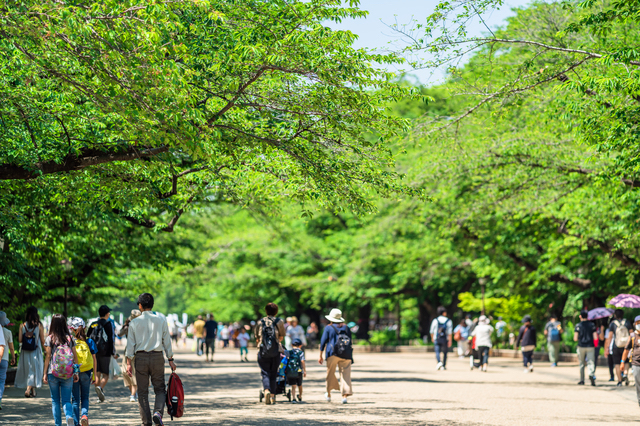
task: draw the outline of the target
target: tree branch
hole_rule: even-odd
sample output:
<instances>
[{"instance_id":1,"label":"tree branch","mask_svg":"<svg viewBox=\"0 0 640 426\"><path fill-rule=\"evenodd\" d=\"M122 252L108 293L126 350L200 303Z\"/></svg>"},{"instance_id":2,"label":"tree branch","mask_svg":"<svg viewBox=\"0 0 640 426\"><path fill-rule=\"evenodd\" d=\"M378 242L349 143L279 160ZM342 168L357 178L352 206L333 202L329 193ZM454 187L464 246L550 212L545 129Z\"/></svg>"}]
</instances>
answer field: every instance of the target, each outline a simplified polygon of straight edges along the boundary
<instances>
[{"instance_id":1,"label":"tree branch","mask_svg":"<svg viewBox=\"0 0 640 426\"><path fill-rule=\"evenodd\" d=\"M33 169L23 166L8 164L0 164L0 180L23 180L36 178L43 175L52 174L61 172L79 170L91 166L118 161L129 161L148 158L164 152L168 152L169 147L158 147L141 151L135 148L122 152L112 153L107 153L93 149L89 149L81 152L79 156L69 154L60 163L53 160L36 163Z\"/></svg>"}]
</instances>

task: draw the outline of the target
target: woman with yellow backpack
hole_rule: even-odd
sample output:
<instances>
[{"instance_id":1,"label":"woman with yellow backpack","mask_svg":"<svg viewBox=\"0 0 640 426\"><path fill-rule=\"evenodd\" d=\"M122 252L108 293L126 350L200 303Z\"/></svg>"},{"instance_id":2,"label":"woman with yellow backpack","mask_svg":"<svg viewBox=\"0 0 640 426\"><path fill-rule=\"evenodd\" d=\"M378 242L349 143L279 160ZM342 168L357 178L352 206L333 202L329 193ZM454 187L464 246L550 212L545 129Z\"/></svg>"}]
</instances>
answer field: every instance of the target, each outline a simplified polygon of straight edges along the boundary
<instances>
[{"instance_id":1,"label":"woman with yellow backpack","mask_svg":"<svg viewBox=\"0 0 640 426\"><path fill-rule=\"evenodd\" d=\"M68 321L68 327L73 334L76 340L76 351L78 355L78 360L80 373L78 382L73 383L72 396L72 402L74 421L76 425L88 426L89 401L94 365L97 365L96 355L97 351L97 347L94 341L86 336L85 329L85 323L81 318L75 317L71 317Z\"/></svg>"}]
</instances>

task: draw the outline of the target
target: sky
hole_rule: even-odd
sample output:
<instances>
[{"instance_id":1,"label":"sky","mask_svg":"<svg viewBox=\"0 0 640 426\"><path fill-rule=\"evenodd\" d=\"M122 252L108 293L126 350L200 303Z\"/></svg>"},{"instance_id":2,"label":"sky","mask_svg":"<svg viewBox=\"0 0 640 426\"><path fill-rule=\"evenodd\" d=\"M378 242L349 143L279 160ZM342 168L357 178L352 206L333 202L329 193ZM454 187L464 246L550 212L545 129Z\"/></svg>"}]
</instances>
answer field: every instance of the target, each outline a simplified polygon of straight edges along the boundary
<instances>
[{"instance_id":1,"label":"sky","mask_svg":"<svg viewBox=\"0 0 640 426\"><path fill-rule=\"evenodd\" d=\"M424 22L431 13L440 0L361 0L359 8L369 11L369 16L365 19L353 19L345 20L340 24L331 23L329 26L336 29L349 30L358 35L359 39L355 43L355 47L360 48L395 49L407 46L399 40L399 36L389 29L386 24L409 24L414 20ZM491 30L504 24L506 18L513 15L511 8L529 4L531 0L506 0L501 9L482 16ZM433 73L429 70L421 70L411 74L422 84L429 85L438 83L444 76L444 70ZM477 22L469 27L471 35L479 35L487 31L481 23Z\"/></svg>"}]
</instances>

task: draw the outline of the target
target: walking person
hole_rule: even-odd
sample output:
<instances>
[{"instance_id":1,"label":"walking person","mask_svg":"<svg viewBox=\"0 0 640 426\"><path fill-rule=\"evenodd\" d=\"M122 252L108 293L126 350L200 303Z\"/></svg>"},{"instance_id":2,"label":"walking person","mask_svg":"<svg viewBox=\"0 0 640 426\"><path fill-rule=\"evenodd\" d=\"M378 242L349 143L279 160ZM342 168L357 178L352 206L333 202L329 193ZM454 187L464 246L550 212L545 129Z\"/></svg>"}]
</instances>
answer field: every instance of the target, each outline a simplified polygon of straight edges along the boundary
<instances>
[{"instance_id":1,"label":"walking person","mask_svg":"<svg viewBox=\"0 0 640 426\"><path fill-rule=\"evenodd\" d=\"M49 385L51 396L53 414L55 426L62 426L62 411L64 411L67 426L75 426L72 405L72 391L74 383L79 381L78 357L75 340L70 334L65 317L60 314L55 314L52 318L48 335L44 343L46 354L44 365L45 374L42 381Z\"/></svg>"},{"instance_id":2,"label":"walking person","mask_svg":"<svg viewBox=\"0 0 640 426\"><path fill-rule=\"evenodd\" d=\"M556 315L551 315L548 323L545 325L544 334L547 338L547 346L549 357L551 363L551 367L556 367L557 365L561 341L562 339L562 328L561 324L557 319Z\"/></svg>"},{"instance_id":3,"label":"walking person","mask_svg":"<svg viewBox=\"0 0 640 426\"><path fill-rule=\"evenodd\" d=\"M447 356L449 349L452 345L452 336L453 328L451 320L448 317L447 309L442 306L437 308L438 317L431 322L430 333L435 346L435 351L437 363L437 370L441 369L446 370Z\"/></svg>"},{"instance_id":4,"label":"walking person","mask_svg":"<svg viewBox=\"0 0 640 426\"><path fill-rule=\"evenodd\" d=\"M130 354L133 358L132 367L132 374L122 374L124 386L129 389L130 393L129 402L138 402L137 387L135 368L135 354ZM141 315L141 311L137 309L133 309L118 334L121 338L124 337L128 339L128 334L131 321ZM122 368L126 373L128 364L127 358L128 358L127 348L125 345L125 352L122 363Z\"/></svg>"},{"instance_id":5,"label":"walking person","mask_svg":"<svg viewBox=\"0 0 640 426\"><path fill-rule=\"evenodd\" d=\"M584 310L580 312L580 320L582 321L575 326L574 337L574 341L578 342L577 352L580 365L580 381L578 385L585 385L585 375L584 371L585 367L585 358L588 368L589 379L592 386L596 386L595 381L595 357L594 359L595 348L594 341L598 341L598 334L595 326L592 321L588 321L588 311Z\"/></svg>"},{"instance_id":6,"label":"walking person","mask_svg":"<svg viewBox=\"0 0 640 426\"><path fill-rule=\"evenodd\" d=\"M302 402L303 387L302 384L303 378L306 377L306 363L305 354L302 348L302 342L299 338L292 339L292 349L289 353L289 358L286 371L287 371L287 382L291 387L292 403L298 403ZM296 391L298 391L298 395L296 397Z\"/></svg>"},{"instance_id":7,"label":"walking person","mask_svg":"<svg viewBox=\"0 0 640 426\"><path fill-rule=\"evenodd\" d=\"M246 329L242 328L238 336L239 347L240 349L240 354L241 362L249 362L248 357L248 342L250 341L250 337ZM244 353L244 357L243 359L243 355Z\"/></svg>"},{"instance_id":8,"label":"walking person","mask_svg":"<svg viewBox=\"0 0 640 426\"><path fill-rule=\"evenodd\" d=\"M286 333L289 338L292 342L297 339L301 341L304 348L307 344L307 341L304 329L298 322L298 318L295 316L291 316L291 325L287 328ZM292 348L293 347L293 343L291 343Z\"/></svg>"},{"instance_id":9,"label":"walking person","mask_svg":"<svg viewBox=\"0 0 640 426\"><path fill-rule=\"evenodd\" d=\"M14 348L12 332L7 327L10 322L7 317L5 312L0 311L0 328L2 331L0 338L0 410L2 410L1 404L5 388L6 378L9 364L15 365L16 359Z\"/></svg>"},{"instance_id":10,"label":"walking person","mask_svg":"<svg viewBox=\"0 0 640 426\"><path fill-rule=\"evenodd\" d=\"M220 334L221 340L223 344L222 348L227 348L229 345L229 336L230 338L229 332L229 328L223 324L222 329L221 327Z\"/></svg>"},{"instance_id":11,"label":"walking person","mask_svg":"<svg viewBox=\"0 0 640 426\"><path fill-rule=\"evenodd\" d=\"M209 361L209 351L211 351L211 356L210 361L214 362L215 343L218 331L218 323L214 320L214 316L209 313L207 315L203 333L206 350L206 361Z\"/></svg>"},{"instance_id":12,"label":"walking person","mask_svg":"<svg viewBox=\"0 0 640 426\"><path fill-rule=\"evenodd\" d=\"M266 316L257 322L255 329L256 344L258 345L258 364L260 366L266 405L270 405L275 404L275 396L271 393L276 391L276 381L282 353L284 353L284 349L281 343L284 338L286 333L282 319L276 317L278 310L278 306L274 303L268 303L265 307Z\"/></svg>"},{"instance_id":13,"label":"walking person","mask_svg":"<svg viewBox=\"0 0 640 426\"><path fill-rule=\"evenodd\" d=\"M520 329L515 345L517 347L521 347L524 367L524 373L528 373L533 372L533 355L536 345L536 339L537 337L535 328L532 324L532 320L530 315L525 315L522 320L523 324Z\"/></svg>"},{"instance_id":14,"label":"walking person","mask_svg":"<svg viewBox=\"0 0 640 426\"><path fill-rule=\"evenodd\" d=\"M460 323L455 327L453 331L454 335L454 339L457 343L457 349L458 355L461 359L467 354L468 350L468 346L469 328L466 323L465 319L462 319Z\"/></svg>"},{"instance_id":15,"label":"walking person","mask_svg":"<svg viewBox=\"0 0 640 426\"><path fill-rule=\"evenodd\" d=\"M352 348L352 338L351 331L346 325L340 309L333 309L324 317L331 323L324 328L320 346L320 352L319 363L323 365L323 353L326 352L327 369L325 398L329 403L331 400L331 390L338 390L341 392L343 405L347 403L347 398L352 395L351 368L353 363ZM335 372L337 367L340 375L340 380L336 379Z\"/></svg>"},{"instance_id":16,"label":"walking person","mask_svg":"<svg viewBox=\"0 0 640 426\"><path fill-rule=\"evenodd\" d=\"M614 360L612 352L613 339L609 339L610 329L609 331L608 326L605 331L604 355L607 359L609 369L610 377L609 381L611 382L615 381L615 375ZM609 341L609 344L605 343Z\"/></svg>"},{"instance_id":17,"label":"walking person","mask_svg":"<svg viewBox=\"0 0 640 426\"><path fill-rule=\"evenodd\" d=\"M490 324L490 320L485 315L481 315L479 319L478 324L475 328L472 334L476 339L475 345L480 355L481 363L481 371L487 372L489 355L490 350L492 346L492 342L491 338L494 328Z\"/></svg>"},{"instance_id":18,"label":"walking person","mask_svg":"<svg viewBox=\"0 0 640 426\"><path fill-rule=\"evenodd\" d=\"M27 398L36 396L36 389L42 387L42 379L44 374L43 349L45 340L44 327L40 320L37 308L33 307L29 307L26 312L25 322L20 325L18 336L19 342L21 344L20 355L16 374L15 385L16 388L26 388L25 395Z\"/></svg>"},{"instance_id":19,"label":"walking person","mask_svg":"<svg viewBox=\"0 0 640 426\"><path fill-rule=\"evenodd\" d=\"M629 341L626 346L622 356L622 360L626 360L631 353L631 358L630 362L633 367L633 371L638 402L640 406L640 331L640 316L636 316L634 320L634 330L630 337ZM625 366L621 366L622 369Z\"/></svg>"},{"instance_id":20,"label":"walking person","mask_svg":"<svg viewBox=\"0 0 640 426\"><path fill-rule=\"evenodd\" d=\"M88 426L89 422L88 418L89 414L90 396L90 392L94 367L97 363L97 347L94 341L86 336L85 327L85 323L81 318L75 317L70 317L67 323L69 329L75 339L79 368L78 381L73 383L72 394L72 406L74 421L75 425Z\"/></svg>"},{"instance_id":21,"label":"walking person","mask_svg":"<svg viewBox=\"0 0 640 426\"><path fill-rule=\"evenodd\" d=\"M99 319L89 327L89 336L95 343L98 350L96 356L97 364L94 369L94 373L96 380L95 390L100 403L105 401L105 394L104 390L109 379L110 374L111 358L118 359L116 351L114 338L115 332L110 316L111 309L105 305L99 307Z\"/></svg>"},{"instance_id":22,"label":"walking person","mask_svg":"<svg viewBox=\"0 0 640 426\"><path fill-rule=\"evenodd\" d=\"M616 386L622 386L623 379L628 386L629 380L625 373L625 369L620 366L624 365L622 356L630 337L628 329L628 325L624 318L624 311L621 309L616 309L614 313L614 318L609 327L610 332L608 338L605 342L605 348L611 344L614 367L618 382Z\"/></svg>"},{"instance_id":23,"label":"walking person","mask_svg":"<svg viewBox=\"0 0 640 426\"><path fill-rule=\"evenodd\" d=\"M194 337L196 341L196 352L199 357L203 354L204 338L204 327L206 323L203 319L202 315L198 315L196 320L193 324L193 329Z\"/></svg>"},{"instance_id":24,"label":"walking person","mask_svg":"<svg viewBox=\"0 0 640 426\"><path fill-rule=\"evenodd\" d=\"M141 315L130 322L127 340L126 354L127 360L127 374L132 378L135 364L136 381L138 385L138 402L143 426L163 425L162 417L164 412L166 396L166 390L164 373L165 361L163 354L163 349L173 372L177 369L174 361L169 330L166 320L160 315L152 311L154 304L154 297L148 293L143 293L138 298L138 305ZM155 395L153 415L151 414L149 400L149 380L153 386Z\"/></svg>"}]
</instances>

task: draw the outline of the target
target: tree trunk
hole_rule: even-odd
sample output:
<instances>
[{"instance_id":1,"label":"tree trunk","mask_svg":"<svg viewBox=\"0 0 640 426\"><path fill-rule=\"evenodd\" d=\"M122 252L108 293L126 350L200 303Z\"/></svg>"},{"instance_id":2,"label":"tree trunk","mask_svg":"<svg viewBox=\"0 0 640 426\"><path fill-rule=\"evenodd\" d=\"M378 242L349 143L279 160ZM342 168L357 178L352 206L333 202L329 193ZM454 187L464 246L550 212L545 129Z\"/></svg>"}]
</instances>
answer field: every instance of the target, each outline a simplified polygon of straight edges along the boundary
<instances>
[{"instance_id":1,"label":"tree trunk","mask_svg":"<svg viewBox=\"0 0 640 426\"><path fill-rule=\"evenodd\" d=\"M356 334L356 339L363 339L368 340L369 336L369 323L371 315L372 309L370 302L365 304L359 307L358 318L358 330Z\"/></svg>"},{"instance_id":2,"label":"tree trunk","mask_svg":"<svg viewBox=\"0 0 640 426\"><path fill-rule=\"evenodd\" d=\"M397 322L396 335L397 342L400 343L401 335L401 300L399 297L396 306L396 318Z\"/></svg>"}]
</instances>

